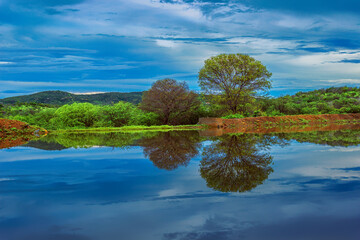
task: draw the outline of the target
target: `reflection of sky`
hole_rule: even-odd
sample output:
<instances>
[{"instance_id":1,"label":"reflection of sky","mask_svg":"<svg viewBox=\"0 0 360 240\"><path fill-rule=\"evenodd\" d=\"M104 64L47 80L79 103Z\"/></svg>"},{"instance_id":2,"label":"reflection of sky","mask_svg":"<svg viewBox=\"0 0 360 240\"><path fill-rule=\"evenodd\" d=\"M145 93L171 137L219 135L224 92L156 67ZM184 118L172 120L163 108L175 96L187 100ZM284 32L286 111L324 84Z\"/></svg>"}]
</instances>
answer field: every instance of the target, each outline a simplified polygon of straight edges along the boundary
<instances>
[{"instance_id":1,"label":"reflection of sky","mask_svg":"<svg viewBox=\"0 0 360 240\"><path fill-rule=\"evenodd\" d=\"M359 180L360 158L358 153L359 147L335 148L319 145L294 143L283 148L276 146L272 147L271 152L274 157L274 171L265 183L248 193L226 193L215 192L206 187L205 181L199 176L199 156L192 160L188 166L171 171L157 169L152 162L144 158L140 147L132 147L126 150L108 148L72 149L51 152L22 147L1 151L0 174L0 239L12 240L25 239L99 240L105 239L257 239L358 239L360 232L358 225L360 218L360 184Z\"/></svg>"}]
</instances>

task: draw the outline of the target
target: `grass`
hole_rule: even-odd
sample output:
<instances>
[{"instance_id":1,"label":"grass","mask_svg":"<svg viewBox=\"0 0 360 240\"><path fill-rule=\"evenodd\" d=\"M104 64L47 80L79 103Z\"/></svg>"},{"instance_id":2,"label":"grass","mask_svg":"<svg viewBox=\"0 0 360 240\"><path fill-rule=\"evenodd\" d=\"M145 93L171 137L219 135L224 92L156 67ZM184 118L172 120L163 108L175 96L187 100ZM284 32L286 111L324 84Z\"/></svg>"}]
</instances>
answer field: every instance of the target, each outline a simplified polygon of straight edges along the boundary
<instances>
[{"instance_id":1,"label":"grass","mask_svg":"<svg viewBox=\"0 0 360 240\"><path fill-rule=\"evenodd\" d=\"M203 129L207 128L207 126L201 125L179 125L175 126L167 125L161 125L157 126L135 126L113 127L101 127L97 128L75 129L67 129L50 131L53 132L57 133L66 132L75 132L73 133L80 132L129 132L150 131L160 131L181 130L186 130Z\"/></svg>"}]
</instances>

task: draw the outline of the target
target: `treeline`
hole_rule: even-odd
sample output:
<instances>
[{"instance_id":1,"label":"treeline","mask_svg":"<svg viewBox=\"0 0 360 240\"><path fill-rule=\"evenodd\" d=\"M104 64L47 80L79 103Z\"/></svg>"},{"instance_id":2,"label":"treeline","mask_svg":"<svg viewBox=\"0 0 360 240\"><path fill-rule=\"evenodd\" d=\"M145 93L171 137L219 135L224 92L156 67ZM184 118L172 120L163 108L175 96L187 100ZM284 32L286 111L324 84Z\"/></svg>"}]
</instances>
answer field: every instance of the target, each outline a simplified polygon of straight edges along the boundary
<instances>
[{"instance_id":1,"label":"treeline","mask_svg":"<svg viewBox=\"0 0 360 240\"><path fill-rule=\"evenodd\" d=\"M42 104L20 104L1 108L2 116L4 118L13 119L29 123L31 125L37 125L49 130L64 129L70 129L96 127L119 127L129 125L147 125L147 126L159 124L158 116L156 114L149 112L144 112L135 105L131 103L124 102L120 102L112 105L96 105L89 103L79 103L67 104L60 107L45 106Z\"/></svg>"},{"instance_id":2,"label":"treeline","mask_svg":"<svg viewBox=\"0 0 360 240\"><path fill-rule=\"evenodd\" d=\"M142 102L136 105L128 102L120 102L110 105L97 105L89 103L76 103L59 106L46 104L30 103L20 103L12 105L0 105L0 117L22 121L51 130L62 129L71 129L95 127L119 127L133 125L155 125L168 124L172 125L197 124L199 117L213 117L238 118L256 116L273 116L307 114L330 114L353 113L360 113L360 88L352 87L334 87L307 92L299 92L292 96L288 95L276 98L256 98L240 106L241 111L237 114L231 114L219 105L208 103L207 96L201 95L196 95L192 92L187 90L185 85L185 90L177 95L173 93L163 96L158 92L153 92L149 90L149 94L144 96ZM173 81L165 87L174 86L174 89L178 89L179 83Z\"/></svg>"},{"instance_id":3,"label":"treeline","mask_svg":"<svg viewBox=\"0 0 360 240\"><path fill-rule=\"evenodd\" d=\"M260 115L273 116L289 115L310 114L331 114L354 113L360 113L360 88L354 87L333 87L325 89L321 89L308 92L299 92L292 96L288 95L276 98L266 98L258 99L258 107L261 112Z\"/></svg>"},{"instance_id":4,"label":"treeline","mask_svg":"<svg viewBox=\"0 0 360 240\"><path fill-rule=\"evenodd\" d=\"M199 118L206 117L240 118L245 117L291 115L308 114L327 114L360 113L360 89L355 87L335 87L307 92L299 92L293 96L287 95L276 98L262 97L259 93L268 91L271 87L271 74L261 62L247 55L241 54L220 54L206 60L199 72L198 83L201 90L201 94L191 91L186 83L177 81L173 79L164 79L156 81L148 90L142 93L108 93L85 96L80 96L59 91L46 92L25 96L38 103L8 105L4 106L0 105L1 117L19 120L48 129L62 129L100 127L119 127L131 125L181 125L197 123ZM45 105L49 103L55 103L59 106ZM16 97L7 100L17 101Z\"/></svg>"}]
</instances>

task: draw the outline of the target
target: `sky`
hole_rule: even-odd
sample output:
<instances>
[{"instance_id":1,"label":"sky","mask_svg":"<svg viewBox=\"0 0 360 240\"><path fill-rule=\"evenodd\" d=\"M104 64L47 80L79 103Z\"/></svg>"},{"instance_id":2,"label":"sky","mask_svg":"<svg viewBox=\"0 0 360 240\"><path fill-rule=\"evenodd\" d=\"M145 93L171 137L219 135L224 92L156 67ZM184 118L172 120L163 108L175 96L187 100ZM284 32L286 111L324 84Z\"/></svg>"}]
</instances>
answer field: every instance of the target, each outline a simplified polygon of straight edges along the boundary
<instances>
[{"instance_id":1,"label":"sky","mask_svg":"<svg viewBox=\"0 0 360 240\"><path fill-rule=\"evenodd\" d=\"M148 89L154 81L165 78L172 78L182 81L186 81L192 90L198 91L197 76L206 59L221 53L239 53L248 54L261 62L273 73L271 95L276 96L332 86L358 86L360 82L360 1L356 0L286 0L239 0L235 1L227 0L215 1L207 0L33 0L0 0L0 98L32 93L47 90L62 90L72 92L103 92L118 91L123 92L142 91Z\"/></svg>"}]
</instances>

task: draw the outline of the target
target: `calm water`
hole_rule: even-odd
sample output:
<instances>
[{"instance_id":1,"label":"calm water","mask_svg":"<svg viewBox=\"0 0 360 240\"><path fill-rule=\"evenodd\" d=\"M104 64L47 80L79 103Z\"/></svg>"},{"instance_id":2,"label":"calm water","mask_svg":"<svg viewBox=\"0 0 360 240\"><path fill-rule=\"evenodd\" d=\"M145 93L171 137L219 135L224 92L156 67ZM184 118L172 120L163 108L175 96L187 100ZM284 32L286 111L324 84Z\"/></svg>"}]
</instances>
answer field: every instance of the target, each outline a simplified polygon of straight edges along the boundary
<instances>
[{"instance_id":1,"label":"calm water","mask_svg":"<svg viewBox=\"0 0 360 240\"><path fill-rule=\"evenodd\" d=\"M329 240L360 239L360 130L340 131L261 135L249 134L224 135L216 137L194 131L168 132L163 133L129 134L120 133L79 135L72 134L52 136L18 147L0 150L0 240L106 240L199 239L220 240L224 239Z\"/></svg>"}]
</instances>

